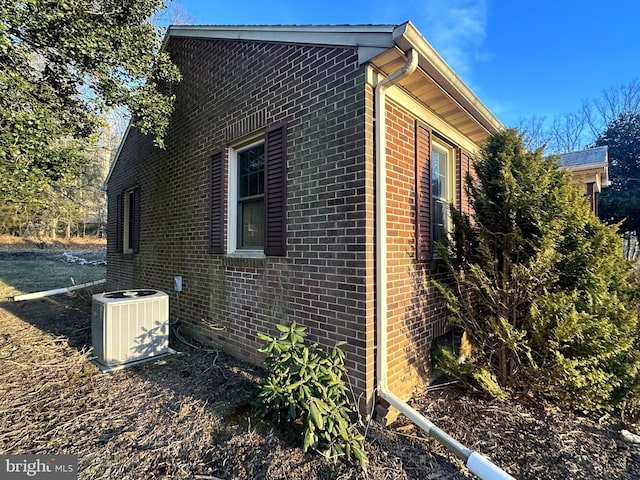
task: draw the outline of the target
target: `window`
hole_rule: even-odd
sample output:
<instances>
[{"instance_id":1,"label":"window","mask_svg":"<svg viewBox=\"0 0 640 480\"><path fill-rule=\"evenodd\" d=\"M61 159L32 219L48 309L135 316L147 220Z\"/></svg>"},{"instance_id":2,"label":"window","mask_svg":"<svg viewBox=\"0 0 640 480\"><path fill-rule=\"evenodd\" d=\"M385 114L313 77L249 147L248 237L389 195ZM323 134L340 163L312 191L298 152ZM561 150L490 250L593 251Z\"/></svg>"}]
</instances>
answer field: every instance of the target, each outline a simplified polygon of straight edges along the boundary
<instances>
[{"instance_id":1,"label":"window","mask_svg":"<svg viewBox=\"0 0 640 480\"><path fill-rule=\"evenodd\" d=\"M140 188L137 187L125 190L117 197L117 235L116 240L118 247L118 251L122 253L138 253L140 241Z\"/></svg>"},{"instance_id":2,"label":"window","mask_svg":"<svg viewBox=\"0 0 640 480\"><path fill-rule=\"evenodd\" d=\"M455 205L457 209L469 214L469 202L463 186L467 174L472 174L471 159L469 153L460 148L455 148L440 138L436 138L431 129L424 123L416 120L415 141L416 164L416 183L415 187L416 215L415 229L416 245L416 260L421 261L429 261L433 258L437 242L451 231L450 206Z\"/></svg>"},{"instance_id":3,"label":"window","mask_svg":"<svg viewBox=\"0 0 640 480\"><path fill-rule=\"evenodd\" d=\"M286 188L287 168L286 149L287 145L285 124L280 124L269 129L262 135L253 137L231 147L226 151L219 151L212 155L211 177L210 254L225 254L225 226L226 228L226 254L253 255L257 252L267 255L280 256L286 255ZM228 180L228 188L226 196L224 186L225 176ZM228 165L228 176L225 175L225 164ZM225 224L225 210L227 219Z\"/></svg>"},{"instance_id":4,"label":"window","mask_svg":"<svg viewBox=\"0 0 640 480\"><path fill-rule=\"evenodd\" d=\"M455 176L455 168L453 162L453 157L449 149L435 142L432 142L431 155L431 176L432 216L432 236L434 247L450 230L450 217L449 213L450 205L454 198L453 194L455 190L454 182Z\"/></svg>"},{"instance_id":5,"label":"window","mask_svg":"<svg viewBox=\"0 0 640 480\"><path fill-rule=\"evenodd\" d=\"M264 141L257 143L236 151L235 157L237 181L236 187L237 197L237 208L235 217L237 218L236 249L262 249L264 245Z\"/></svg>"},{"instance_id":6,"label":"window","mask_svg":"<svg viewBox=\"0 0 640 480\"><path fill-rule=\"evenodd\" d=\"M134 190L129 190L124 193L124 219L123 226L124 230L123 235L123 252L132 252L134 243L133 239L134 227L134 220L133 211L135 207Z\"/></svg>"}]
</instances>

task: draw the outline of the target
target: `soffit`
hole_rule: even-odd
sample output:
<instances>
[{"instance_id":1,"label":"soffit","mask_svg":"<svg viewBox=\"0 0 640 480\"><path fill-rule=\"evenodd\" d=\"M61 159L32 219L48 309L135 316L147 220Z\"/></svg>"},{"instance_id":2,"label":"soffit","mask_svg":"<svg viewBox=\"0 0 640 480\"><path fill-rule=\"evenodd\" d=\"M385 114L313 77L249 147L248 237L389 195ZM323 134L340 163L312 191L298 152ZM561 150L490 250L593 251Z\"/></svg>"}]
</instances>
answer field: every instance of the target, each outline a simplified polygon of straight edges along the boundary
<instances>
[{"instance_id":1,"label":"soffit","mask_svg":"<svg viewBox=\"0 0 640 480\"><path fill-rule=\"evenodd\" d=\"M408 22L398 27L394 33L395 47L382 53L371 60L371 65L382 74L386 76L404 66L407 61L406 53L412 48L418 55L418 67L413 74L401 78L397 84L413 97L478 145L483 144L488 135L496 132L503 128L501 123L452 70L411 24Z\"/></svg>"}]
</instances>

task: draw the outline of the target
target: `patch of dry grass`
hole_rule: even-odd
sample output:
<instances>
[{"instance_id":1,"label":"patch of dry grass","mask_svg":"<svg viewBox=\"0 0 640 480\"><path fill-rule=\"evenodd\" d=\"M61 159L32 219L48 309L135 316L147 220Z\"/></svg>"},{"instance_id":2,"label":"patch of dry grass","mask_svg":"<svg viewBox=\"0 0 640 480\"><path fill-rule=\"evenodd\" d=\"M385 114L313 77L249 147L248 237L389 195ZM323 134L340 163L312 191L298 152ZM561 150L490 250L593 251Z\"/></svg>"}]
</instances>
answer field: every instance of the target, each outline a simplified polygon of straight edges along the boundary
<instances>
[{"instance_id":1,"label":"patch of dry grass","mask_svg":"<svg viewBox=\"0 0 640 480\"><path fill-rule=\"evenodd\" d=\"M0 234L0 250L73 250L89 251L104 248L106 247L106 239L92 236L82 237L72 237L69 239L59 238L53 239L49 238L27 237L20 237L4 234Z\"/></svg>"},{"instance_id":2,"label":"patch of dry grass","mask_svg":"<svg viewBox=\"0 0 640 480\"><path fill-rule=\"evenodd\" d=\"M106 278L106 266L81 265L72 263L67 263L64 259L61 252L0 252L0 300L24 293L35 292L67 287ZM87 252L95 257L95 253Z\"/></svg>"}]
</instances>

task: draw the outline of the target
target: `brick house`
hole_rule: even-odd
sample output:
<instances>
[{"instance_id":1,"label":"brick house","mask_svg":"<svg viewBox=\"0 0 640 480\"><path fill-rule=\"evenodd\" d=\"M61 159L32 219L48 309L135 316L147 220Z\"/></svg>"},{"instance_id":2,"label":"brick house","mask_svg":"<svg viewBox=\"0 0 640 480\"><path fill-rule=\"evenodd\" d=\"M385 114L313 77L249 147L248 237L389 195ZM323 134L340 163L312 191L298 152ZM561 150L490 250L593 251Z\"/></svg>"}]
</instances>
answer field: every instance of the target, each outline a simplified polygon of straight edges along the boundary
<instances>
[{"instance_id":1,"label":"brick house","mask_svg":"<svg viewBox=\"0 0 640 480\"><path fill-rule=\"evenodd\" d=\"M153 147L151 139L132 128L127 132L106 183L109 203L107 289L156 288L172 293L175 274L184 277L179 309L172 297L171 317L180 317L185 334L252 362L260 363L258 332L275 332L274 324L295 321L307 327L310 340L329 347L344 339L352 386L370 403L380 382L404 400L427 381L429 352L433 340L447 331L446 312L427 281L444 276L434 252L434 239L448 229L448 203L469 209L461 186L472 156L488 136L503 126L444 62L410 22L397 26L171 26L164 46L183 74L182 82L166 87L177 99L163 150Z\"/></svg>"},{"instance_id":2,"label":"brick house","mask_svg":"<svg viewBox=\"0 0 640 480\"><path fill-rule=\"evenodd\" d=\"M586 194L592 211L597 217L598 213L598 196L602 189L609 186L608 169L608 146L601 146L559 155L559 161L560 165L569 171L573 182L584 185Z\"/></svg>"}]
</instances>

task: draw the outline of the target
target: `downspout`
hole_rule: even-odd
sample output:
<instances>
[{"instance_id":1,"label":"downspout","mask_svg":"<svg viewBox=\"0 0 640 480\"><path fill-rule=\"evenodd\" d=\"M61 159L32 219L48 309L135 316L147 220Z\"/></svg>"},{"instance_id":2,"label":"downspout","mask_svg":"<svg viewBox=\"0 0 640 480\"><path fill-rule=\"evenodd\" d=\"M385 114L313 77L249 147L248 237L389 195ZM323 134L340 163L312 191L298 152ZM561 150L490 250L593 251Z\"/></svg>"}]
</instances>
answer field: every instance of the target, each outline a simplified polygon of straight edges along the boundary
<instances>
[{"instance_id":1,"label":"downspout","mask_svg":"<svg viewBox=\"0 0 640 480\"><path fill-rule=\"evenodd\" d=\"M386 225L387 221L386 156L386 127L385 123L386 103L385 91L403 77L410 75L415 71L418 65L418 55L413 48L407 54L408 59L405 65L380 81L374 88L374 97L375 119L374 126L376 165L376 291L377 342L376 365L377 394L464 462L471 472L484 480L502 480L515 479L478 453L470 450L458 442L390 391L388 387L387 360L387 332L388 328L387 309L387 244Z\"/></svg>"}]
</instances>

